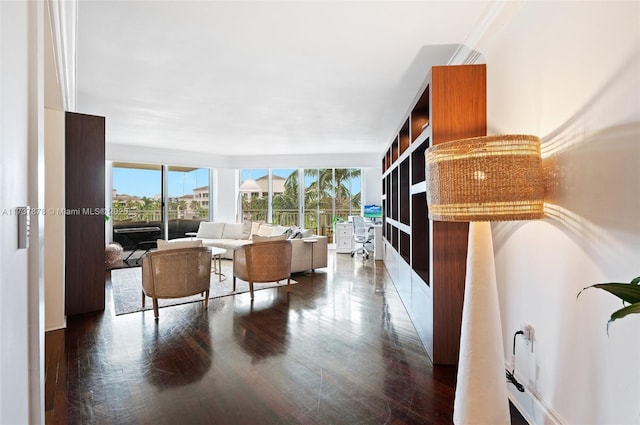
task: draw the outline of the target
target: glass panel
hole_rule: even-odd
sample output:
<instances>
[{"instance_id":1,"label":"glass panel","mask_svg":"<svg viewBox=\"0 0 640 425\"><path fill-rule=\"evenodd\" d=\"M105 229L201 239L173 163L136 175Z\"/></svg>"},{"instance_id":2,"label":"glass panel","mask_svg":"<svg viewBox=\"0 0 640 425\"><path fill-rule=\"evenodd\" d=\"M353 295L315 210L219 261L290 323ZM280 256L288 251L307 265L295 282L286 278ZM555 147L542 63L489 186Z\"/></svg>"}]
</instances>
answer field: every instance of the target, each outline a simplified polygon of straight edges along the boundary
<instances>
[{"instance_id":1,"label":"glass panel","mask_svg":"<svg viewBox=\"0 0 640 425\"><path fill-rule=\"evenodd\" d=\"M272 169L273 190L272 207L273 212L272 223L286 226L298 226L298 209L299 205L298 196L298 169Z\"/></svg>"},{"instance_id":2,"label":"glass panel","mask_svg":"<svg viewBox=\"0 0 640 425\"><path fill-rule=\"evenodd\" d=\"M161 194L162 189L161 166L157 165L118 163L114 163L112 171L112 204L113 240L122 245L125 250L135 250L140 242L154 241L163 235L162 228Z\"/></svg>"},{"instance_id":3,"label":"glass panel","mask_svg":"<svg viewBox=\"0 0 640 425\"><path fill-rule=\"evenodd\" d=\"M350 168L346 169L335 169L336 185L337 189L336 194L336 210L334 216L334 223L337 221L347 221L349 215L360 215L361 211L361 205L360 201L361 195L361 180L360 175L361 173L359 168Z\"/></svg>"},{"instance_id":4,"label":"glass panel","mask_svg":"<svg viewBox=\"0 0 640 425\"><path fill-rule=\"evenodd\" d=\"M246 170L241 170L240 177L241 182L240 195L242 202L242 221L247 220L269 222L268 211L268 169L248 169ZM252 179L260 189L253 189L250 187L244 191L243 186L254 186L248 184Z\"/></svg>"},{"instance_id":5,"label":"glass panel","mask_svg":"<svg viewBox=\"0 0 640 425\"><path fill-rule=\"evenodd\" d=\"M328 243L333 243L333 218L334 204L336 192L336 186L334 178L334 169L329 168L327 169L318 169L319 176L318 180L319 194L319 214L318 219L319 235L328 236Z\"/></svg>"},{"instance_id":6,"label":"glass panel","mask_svg":"<svg viewBox=\"0 0 640 425\"><path fill-rule=\"evenodd\" d=\"M202 168L168 166L168 195L169 201L168 222L169 239L185 237L187 232L197 232L200 221L207 221L209 216L209 169Z\"/></svg>"},{"instance_id":7,"label":"glass panel","mask_svg":"<svg viewBox=\"0 0 640 425\"><path fill-rule=\"evenodd\" d=\"M304 200L304 223L303 227L307 229L313 229L316 234L318 230L318 173L318 169L305 169L304 172L305 179Z\"/></svg>"}]
</instances>

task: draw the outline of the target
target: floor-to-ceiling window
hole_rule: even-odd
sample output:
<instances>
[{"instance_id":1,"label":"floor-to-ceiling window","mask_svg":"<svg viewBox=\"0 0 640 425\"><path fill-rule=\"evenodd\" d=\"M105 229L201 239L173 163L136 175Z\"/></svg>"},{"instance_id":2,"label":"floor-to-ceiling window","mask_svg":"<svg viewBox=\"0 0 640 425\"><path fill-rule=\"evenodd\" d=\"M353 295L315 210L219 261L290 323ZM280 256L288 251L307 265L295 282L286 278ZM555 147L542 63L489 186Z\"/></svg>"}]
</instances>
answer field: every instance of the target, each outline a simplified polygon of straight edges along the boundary
<instances>
[{"instance_id":1,"label":"floor-to-ceiling window","mask_svg":"<svg viewBox=\"0 0 640 425\"><path fill-rule=\"evenodd\" d=\"M184 237L185 233L197 231L200 222L208 220L210 207L209 202L210 197L209 184L209 169L203 168L168 166L167 171L168 205L168 233L169 239Z\"/></svg>"},{"instance_id":2,"label":"floor-to-ceiling window","mask_svg":"<svg viewBox=\"0 0 640 425\"><path fill-rule=\"evenodd\" d=\"M153 164L136 164L115 162L112 168L112 200L113 240L121 244L126 250L133 250L142 242L153 241L166 235L170 239L184 237L187 232L197 231L200 221L209 219L209 169L203 168L168 166ZM163 191L163 182L166 178L166 195ZM164 203L166 211L162 210Z\"/></svg>"},{"instance_id":3,"label":"floor-to-ceiling window","mask_svg":"<svg viewBox=\"0 0 640 425\"><path fill-rule=\"evenodd\" d=\"M135 249L140 242L161 237L164 230L162 208L162 166L149 164L114 163L112 170L112 206L111 217L113 229L113 240L119 243L126 249Z\"/></svg>"},{"instance_id":4,"label":"floor-to-ceiling window","mask_svg":"<svg viewBox=\"0 0 640 425\"><path fill-rule=\"evenodd\" d=\"M341 169L335 169L335 184L336 188L335 205L336 207L334 216L336 221L341 220L346 222L349 216L361 214L361 169L357 168L343 168Z\"/></svg>"},{"instance_id":5,"label":"floor-to-ceiling window","mask_svg":"<svg viewBox=\"0 0 640 425\"><path fill-rule=\"evenodd\" d=\"M257 221L269 221L268 213L269 185L269 170L265 169L243 169L240 174L240 183L239 194L241 201L242 221L246 220Z\"/></svg>"},{"instance_id":6,"label":"floor-to-ceiling window","mask_svg":"<svg viewBox=\"0 0 640 425\"><path fill-rule=\"evenodd\" d=\"M309 229L313 229L316 234L328 236L329 242L333 241L334 226L337 221L346 221L350 215L359 215L361 211L361 168L322 168L320 169L283 169L261 170L249 169L240 171L240 196L244 213L244 219L261 220L286 226L299 225ZM302 220L300 220L300 199L303 199ZM260 187L251 192L250 187ZM244 186L246 191L241 191Z\"/></svg>"},{"instance_id":7,"label":"floor-to-ceiling window","mask_svg":"<svg viewBox=\"0 0 640 425\"><path fill-rule=\"evenodd\" d=\"M309 229L313 229L317 231L319 224L318 220L319 210L319 199L320 195L318 178L319 180L319 174L318 169L304 169L304 214L303 227Z\"/></svg>"},{"instance_id":8,"label":"floor-to-ceiling window","mask_svg":"<svg viewBox=\"0 0 640 425\"><path fill-rule=\"evenodd\" d=\"M295 226L299 225L299 194L298 173L298 169L274 169L272 172L272 223L286 226Z\"/></svg>"},{"instance_id":9,"label":"floor-to-ceiling window","mask_svg":"<svg viewBox=\"0 0 640 425\"><path fill-rule=\"evenodd\" d=\"M318 169L318 178L317 182L318 186L318 216L317 221L318 225L316 229L317 234L329 237L329 241L331 244L333 237L333 215L335 204L336 189L335 170L330 168L326 168L324 169Z\"/></svg>"}]
</instances>

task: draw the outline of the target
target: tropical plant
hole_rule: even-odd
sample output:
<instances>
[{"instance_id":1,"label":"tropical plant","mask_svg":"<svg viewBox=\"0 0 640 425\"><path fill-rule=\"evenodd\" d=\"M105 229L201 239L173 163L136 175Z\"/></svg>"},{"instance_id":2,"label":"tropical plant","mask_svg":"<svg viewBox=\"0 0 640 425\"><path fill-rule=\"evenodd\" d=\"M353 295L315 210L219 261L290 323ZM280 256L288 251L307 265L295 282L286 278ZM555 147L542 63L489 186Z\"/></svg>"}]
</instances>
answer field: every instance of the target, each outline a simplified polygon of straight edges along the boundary
<instances>
[{"instance_id":1,"label":"tropical plant","mask_svg":"<svg viewBox=\"0 0 640 425\"><path fill-rule=\"evenodd\" d=\"M595 284L588 287L584 288L578 293L577 298L585 290L591 288L597 288L602 289L612 294L621 299L623 303L623 307L613 312L607 324L607 332L610 323L617 319L622 318L630 314L640 314L640 276L633 279L628 283L620 283L616 282Z\"/></svg>"}]
</instances>

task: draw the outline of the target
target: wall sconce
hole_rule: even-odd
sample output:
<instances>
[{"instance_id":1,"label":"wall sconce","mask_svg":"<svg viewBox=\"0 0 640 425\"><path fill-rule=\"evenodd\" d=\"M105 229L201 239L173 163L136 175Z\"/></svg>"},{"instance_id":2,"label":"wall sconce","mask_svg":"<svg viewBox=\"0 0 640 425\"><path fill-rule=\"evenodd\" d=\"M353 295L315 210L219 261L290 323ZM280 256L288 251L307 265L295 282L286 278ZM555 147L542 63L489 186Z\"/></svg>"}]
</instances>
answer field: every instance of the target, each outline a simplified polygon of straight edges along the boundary
<instances>
[{"instance_id":1,"label":"wall sconce","mask_svg":"<svg viewBox=\"0 0 640 425\"><path fill-rule=\"evenodd\" d=\"M454 424L510 424L510 419L501 326L490 221L526 220L544 218L543 204L544 186L539 137L524 135L496 135L457 140L432 146L425 152L428 211L430 219L438 221L457 221L470 222L457 380L454 404Z\"/></svg>"},{"instance_id":2,"label":"wall sconce","mask_svg":"<svg viewBox=\"0 0 640 425\"><path fill-rule=\"evenodd\" d=\"M258 193L262 191L262 190L255 180L251 179L248 179L241 183L238 194L237 207L236 222L239 222L240 215L242 211L242 207L241 200L242 193Z\"/></svg>"}]
</instances>

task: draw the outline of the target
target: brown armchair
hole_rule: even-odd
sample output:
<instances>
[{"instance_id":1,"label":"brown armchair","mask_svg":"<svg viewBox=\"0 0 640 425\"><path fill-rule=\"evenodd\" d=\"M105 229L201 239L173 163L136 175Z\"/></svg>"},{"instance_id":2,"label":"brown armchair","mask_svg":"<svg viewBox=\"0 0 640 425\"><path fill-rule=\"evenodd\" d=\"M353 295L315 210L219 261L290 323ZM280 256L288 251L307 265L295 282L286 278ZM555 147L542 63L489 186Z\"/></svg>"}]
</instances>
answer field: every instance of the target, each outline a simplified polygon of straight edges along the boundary
<instances>
[{"instance_id":1,"label":"brown armchair","mask_svg":"<svg viewBox=\"0 0 640 425\"><path fill-rule=\"evenodd\" d=\"M152 298L155 319L158 319L158 298L177 298L189 296L201 293L205 296L204 301L204 308L208 309L208 304L211 274L211 253L209 247L192 247L157 251L147 253L142 259L142 306L145 307L145 295Z\"/></svg>"},{"instance_id":2,"label":"brown armchair","mask_svg":"<svg viewBox=\"0 0 640 425\"><path fill-rule=\"evenodd\" d=\"M252 300L254 297L254 283L276 282L282 280L287 279L287 285L290 285L291 266L292 246L290 240L278 240L280 241L256 242L236 248L233 255L233 290L236 291L236 277L248 282Z\"/></svg>"}]
</instances>

